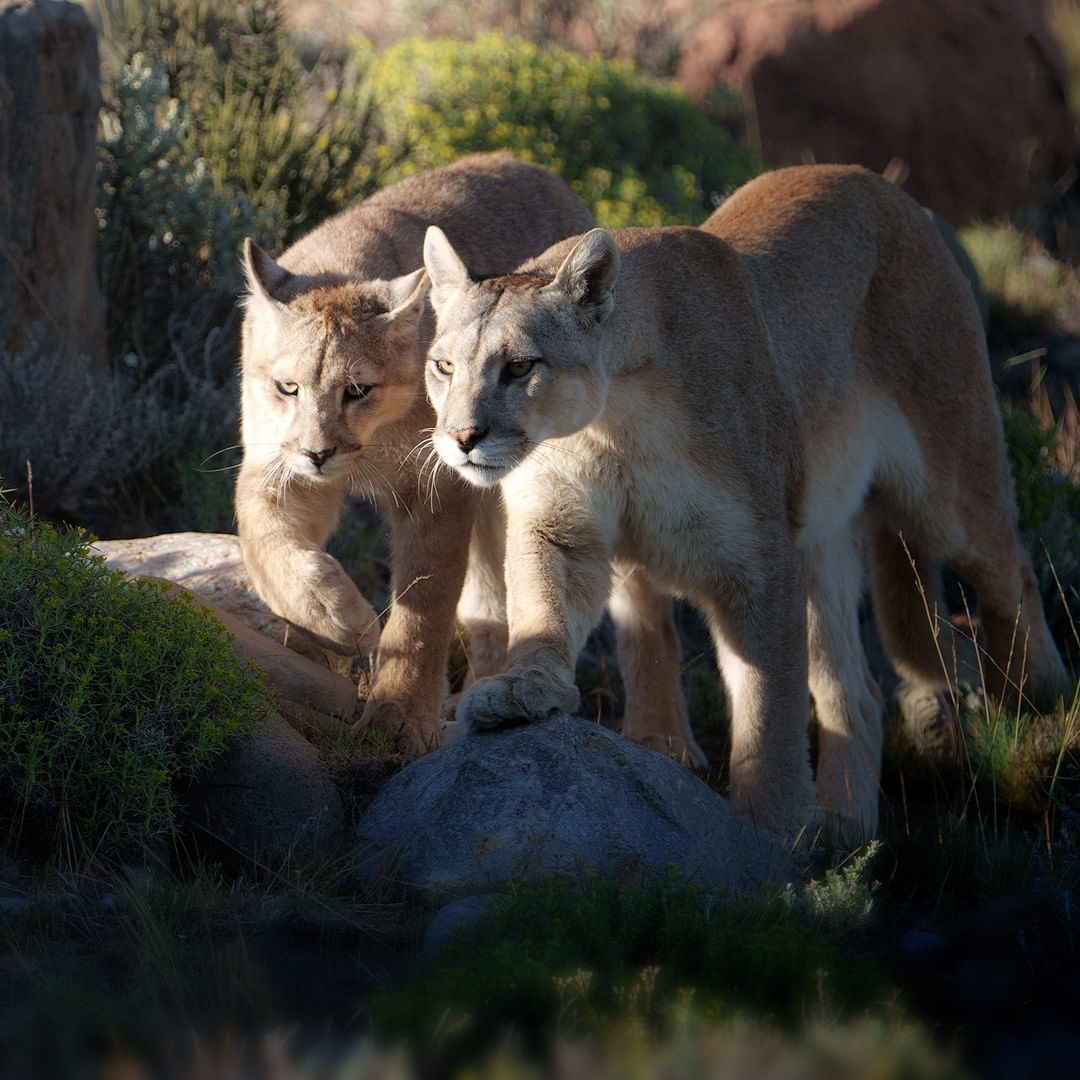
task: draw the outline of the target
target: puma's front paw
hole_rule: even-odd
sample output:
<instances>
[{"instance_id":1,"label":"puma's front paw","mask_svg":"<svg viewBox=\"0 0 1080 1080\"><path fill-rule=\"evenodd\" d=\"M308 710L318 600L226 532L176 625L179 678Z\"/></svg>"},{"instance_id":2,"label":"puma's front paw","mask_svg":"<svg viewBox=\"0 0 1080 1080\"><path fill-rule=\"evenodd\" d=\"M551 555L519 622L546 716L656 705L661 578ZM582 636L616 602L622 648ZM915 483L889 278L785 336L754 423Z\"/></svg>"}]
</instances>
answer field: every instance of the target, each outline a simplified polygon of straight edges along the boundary
<instances>
[{"instance_id":1,"label":"puma's front paw","mask_svg":"<svg viewBox=\"0 0 1080 1080\"><path fill-rule=\"evenodd\" d=\"M373 653L378 645L380 630L378 616L334 557L324 552L317 552L297 567L296 579L289 586L292 599L285 617L320 639L336 651L349 655L363 655Z\"/></svg>"},{"instance_id":2,"label":"puma's front paw","mask_svg":"<svg viewBox=\"0 0 1080 1080\"><path fill-rule=\"evenodd\" d=\"M397 739L406 753L419 757L441 745L442 721L433 715L424 715L424 710L413 710L396 701L379 700L373 696L367 702L360 719L354 727L354 734L359 734L371 729L383 731Z\"/></svg>"},{"instance_id":3,"label":"puma's front paw","mask_svg":"<svg viewBox=\"0 0 1080 1080\"><path fill-rule=\"evenodd\" d=\"M543 721L554 711L560 710L573 713L577 709L581 700L576 687L561 682L540 671L529 671L518 674L508 673L479 680L462 695L458 703L456 718L469 730L490 729L517 724Z\"/></svg>"}]
</instances>

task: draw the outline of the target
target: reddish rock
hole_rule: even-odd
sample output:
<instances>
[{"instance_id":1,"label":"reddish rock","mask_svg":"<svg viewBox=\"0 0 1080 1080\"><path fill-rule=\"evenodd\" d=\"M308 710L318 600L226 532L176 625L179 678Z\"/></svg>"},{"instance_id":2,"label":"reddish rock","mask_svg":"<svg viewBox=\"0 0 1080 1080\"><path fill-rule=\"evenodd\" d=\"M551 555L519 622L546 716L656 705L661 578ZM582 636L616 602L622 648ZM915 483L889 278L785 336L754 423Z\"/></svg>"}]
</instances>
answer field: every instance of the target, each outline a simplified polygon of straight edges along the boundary
<instances>
[{"instance_id":1,"label":"reddish rock","mask_svg":"<svg viewBox=\"0 0 1080 1080\"><path fill-rule=\"evenodd\" d=\"M811 161L859 163L882 172L891 164L913 196L955 224L998 215L1029 199L1044 199L1072 164L1077 148L1076 129L1066 101L1067 73L1040 0L782 0L768 3L739 0L702 22L684 49L677 78L692 97L703 102L718 84L742 91L751 110L751 125L767 162L775 166Z\"/></svg>"},{"instance_id":2,"label":"reddish rock","mask_svg":"<svg viewBox=\"0 0 1080 1080\"><path fill-rule=\"evenodd\" d=\"M15 351L39 341L57 347L64 358L88 357L99 364L104 361L105 335L103 302L96 275L96 139L100 98L96 33L81 5L57 0L0 0L0 350Z\"/></svg>"}]
</instances>

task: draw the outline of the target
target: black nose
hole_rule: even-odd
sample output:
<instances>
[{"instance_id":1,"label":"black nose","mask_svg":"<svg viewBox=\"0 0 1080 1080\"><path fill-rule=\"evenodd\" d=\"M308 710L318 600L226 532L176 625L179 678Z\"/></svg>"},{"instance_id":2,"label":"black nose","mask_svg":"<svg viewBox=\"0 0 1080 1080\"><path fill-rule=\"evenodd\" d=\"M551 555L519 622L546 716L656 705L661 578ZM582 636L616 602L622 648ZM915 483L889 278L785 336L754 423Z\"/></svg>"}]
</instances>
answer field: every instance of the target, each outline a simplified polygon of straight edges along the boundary
<instances>
[{"instance_id":1,"label":"black nose","mask_svg":"<svg viewBox=\"0 0 1080 1080\"><path fill-rule=\"evenodd\" d=\"M322 465L333 456L336 451L336 447L331 447L319 451L315 451L308 449L303 449L302 453L310 459L317 468L321 468Z\"/></svg>"},{"instance_id":2,"label":"black nose","mask_svg":"<svg viewBox=\"0 0 1080 1080\"><path fill-rule=\"evenodd\" d=\"M489 429L485 428L469 427L471 428L451 430L449 433L456 442L463 452L467 453L487 435Z\"/></svg>"}]
</instances>

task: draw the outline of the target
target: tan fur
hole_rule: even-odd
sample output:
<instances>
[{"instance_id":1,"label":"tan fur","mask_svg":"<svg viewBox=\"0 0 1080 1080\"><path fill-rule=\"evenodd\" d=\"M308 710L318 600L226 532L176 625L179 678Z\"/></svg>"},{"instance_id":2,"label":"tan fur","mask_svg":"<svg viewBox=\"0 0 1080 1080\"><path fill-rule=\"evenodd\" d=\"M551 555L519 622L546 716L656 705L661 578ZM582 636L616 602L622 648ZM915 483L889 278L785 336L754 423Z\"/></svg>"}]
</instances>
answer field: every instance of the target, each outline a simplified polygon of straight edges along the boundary
<instances>
[{"instance_id":1,"label":"tan fur","mask_svg":"<svg viewBox=\"0 0 1080 1080\"><path fill-rule=\"evenodd\" d=\"M458 718L476 727L576 706L573 661L615 584L618 621L647 624L659 594L685 594L709 619L733 712L731 795L736 808L775 832L791 835L820 813L852 833L874 833L882 736L881 699L860 647L857 625L862 529L873 534L876 597L890 655L906 678L941 683L929 622L910 600L917 586L895 552L906 542L932 579L947 561L978 589L999 684L1020 681L1022 651L1028 683L1057 691L1065 677L1016 528L1016 513L979 319L969 286L920 208L892 185L856 167L811 166L768 173L739 190L699 229L618 230L560 243L511 278L475 283L442 234L431 229L424 249L438 325L426 379L438 419L435 444L447 462L478 486L500 485L506 508L510 664L504 674L479 681L459 702ZM666 736L686 740L685 712L670 681L679 657L669 642L653 647L667 684ZM808 754L808 681L822 732L815 799ZM465 452L452 436L484 431ZM1011 649L1007 632L1015 619L1021 648Z\"/></svg>"},{"instance_id":2,"label":"tan fur","mask_svg":"<svg viewBox=\"0 0 1080 1080\"><path fill-rule=\"evenodd\" d=\"M237 485L237 515L244 558L257 589L274 611L346 653L373 651L378 642L378 672L362 722L401 729L416 750L437 743L447 654L480 494L440 467L427 443L434 417L422 391L423 356L431 333L421 255L424 229L437 222L488 272L506 271L555 241L591 225L588 213L558 178L500 153L472 156L453 165L402 181L325 223L289 249L277 263L249 243L246 256L250 293L243 331L243 461ZM377 500L390 520L394 604L380 639L377 615L324 545L336 527L345 495L351 492ZM505 649L505 627L493 631L479 616L502 610L502 583L489 567L502 559L498 502L488 497L483 513L494 516L473 542L475 564L463 616L475 636L480 673L500 669ZM334 454L319 465L307 455L332 449ZM346 401L345 392L371 386L361 399ZM286 397L274 382L298 390Z\"/></svg>"}]
</instances>

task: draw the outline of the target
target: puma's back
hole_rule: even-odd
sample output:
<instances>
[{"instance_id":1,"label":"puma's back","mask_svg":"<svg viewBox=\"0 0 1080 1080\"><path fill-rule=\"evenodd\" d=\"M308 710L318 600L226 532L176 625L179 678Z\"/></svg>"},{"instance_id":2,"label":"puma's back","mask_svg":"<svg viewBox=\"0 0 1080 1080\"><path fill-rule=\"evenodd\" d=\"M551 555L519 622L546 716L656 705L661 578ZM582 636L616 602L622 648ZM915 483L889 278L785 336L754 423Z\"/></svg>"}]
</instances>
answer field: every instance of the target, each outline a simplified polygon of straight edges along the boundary
<instances>
[{"instance_id":1,"label":"puma's back","mask_svg":"<svg viewBox=\"0 0 1080 1080\"><path fill-rule=\"evenodd\" d=\"M428 224L437 223L469 257L471 266L484 273L503 273L561 239L587 230L593 223L589 213L562 180L544 168L517 160L511 153L501 152L473 154L446 167L416 174L383 189L361 203L336 215L292 246L279 260L288 270L306 275L347 274L362 278L387 278L421 267L424 235Z\"/></svg>"},{"instance_id":2,"label":"puma's back","mask_svg":"<svg viewBox=\"0 0 1080 1080\"><path fill-rule=\"evenodd\" d=\"M733 194L701 227L732 247L752 280L770 331L770 344L807 409L829 410L840 396L850 396L852 380L865 393L887 397L903 411L933 455L946 452L936 434L946 428L954 438L957 428L984 426L982 409L992 403L992 387L985 359L966 364L967 356L985 357L984 335L972 287L937 229L917 204L895 185L858 166L819 166L786 168L762 175ZM942 354L943 341L962 341L950 363ZM956 400L979 398L977 410L957 410Z\"/></svg>"}]
</instances>

